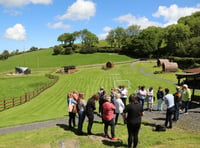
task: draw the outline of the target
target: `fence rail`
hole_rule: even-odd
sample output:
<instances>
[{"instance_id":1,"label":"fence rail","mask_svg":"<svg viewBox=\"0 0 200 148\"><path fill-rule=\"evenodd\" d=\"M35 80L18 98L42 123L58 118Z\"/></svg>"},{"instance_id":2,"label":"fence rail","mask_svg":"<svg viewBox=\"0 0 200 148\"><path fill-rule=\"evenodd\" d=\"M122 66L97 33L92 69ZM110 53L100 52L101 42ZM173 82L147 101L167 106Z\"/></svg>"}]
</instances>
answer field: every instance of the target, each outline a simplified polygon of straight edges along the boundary
<instances>
[{"instance_id":1,"label":"fence rail","mask_svg":"<svg viewBox=\"0 0 200 148\"><path fill-rule=\"evenodd\" d=\"M49 74L44 75L46 76L50 79L54 79L52 81L42 86L31 92L28 92L21 96L15 97L8 99L0 100L0 111L2 111L19 105L25 103L29 101L44 91L48 88L55 84L58 80L59 78L60 77Z\"/></svg>"}]
</instances>

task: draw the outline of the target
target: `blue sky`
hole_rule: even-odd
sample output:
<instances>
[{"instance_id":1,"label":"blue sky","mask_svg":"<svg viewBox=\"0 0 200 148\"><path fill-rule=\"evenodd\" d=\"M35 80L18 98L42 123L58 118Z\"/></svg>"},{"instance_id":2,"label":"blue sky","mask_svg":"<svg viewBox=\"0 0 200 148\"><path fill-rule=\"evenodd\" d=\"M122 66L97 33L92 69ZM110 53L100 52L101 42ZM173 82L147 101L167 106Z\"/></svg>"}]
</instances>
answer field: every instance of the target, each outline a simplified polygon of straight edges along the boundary
<instances>
[{"instance_id":1,"label":"blue sky","mask_svg":"<svg viewBox=\"0 0 200 148\"><path fill-rule=\"evenodd\" d=\"M158 26L165 27L171 24L175 24L180 17L186 16L200 10L200 0L0 0L0 54L5 50L13 51L17 49L21 51L27 50L33 46L40 48L45 48L60 44L57 41L57 37L62 34L67 32L70 33L84 29L87 29L99 37L99 39L104 39L109 31L118 27L122 27L126 28L131 25L140 25L142 29L146 28L149 26Z\"/></svg>"}]
</instances>

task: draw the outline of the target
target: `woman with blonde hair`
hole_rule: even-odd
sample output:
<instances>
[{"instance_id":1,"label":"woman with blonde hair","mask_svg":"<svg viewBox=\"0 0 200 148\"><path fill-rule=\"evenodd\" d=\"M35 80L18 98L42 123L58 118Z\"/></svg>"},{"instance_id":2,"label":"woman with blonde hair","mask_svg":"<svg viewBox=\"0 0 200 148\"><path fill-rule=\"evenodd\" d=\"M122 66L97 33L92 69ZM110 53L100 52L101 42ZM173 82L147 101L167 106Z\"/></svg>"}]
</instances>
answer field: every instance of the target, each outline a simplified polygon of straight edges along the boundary
<instances>
[{"instance_id":1,"label":"woman with blonde hair","mask_svg":"<svg viewBox=\"0 0 200 148\"><path fill-rule=\"evenodd\" d=\"M81 135L83 134L82 129L85 118L86 112L86 101L84 99L84 93L80 92L82 93L79 93L78 102L77 107L78 105L78 134Z\"/></svg>"},{"instance_id":2,"label":"woman with blonde hair","mask_svg":"<svg viewBox=\"0 0 200 148\"><path fill-rule=\"evenodd\" d=\"M119 114L123 115L122 114L125 107L123 101L119 98L121 97L120 93L117 93L116 95L116 99L114 100L114 104L116 108L115 111L115 115L116 113L115 118L115 125L117 125L118 121Z\"/></svg>"}]
</instances>

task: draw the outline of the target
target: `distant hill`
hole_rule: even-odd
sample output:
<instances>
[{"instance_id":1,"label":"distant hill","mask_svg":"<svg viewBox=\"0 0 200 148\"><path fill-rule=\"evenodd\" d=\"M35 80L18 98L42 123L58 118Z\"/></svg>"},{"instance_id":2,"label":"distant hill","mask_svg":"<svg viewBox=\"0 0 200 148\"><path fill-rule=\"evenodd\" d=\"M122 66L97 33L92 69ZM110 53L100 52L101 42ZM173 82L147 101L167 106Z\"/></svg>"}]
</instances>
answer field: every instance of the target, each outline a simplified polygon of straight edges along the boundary
<instances>
[{"instance_id":1,"label":"distant hill","mask_svg":"<svg viewBox=\"0 0 200 148\"><path fill-rule=\"evenodd\" d=\"M0 61L0 72L2 72L12 70L17 66L20 66L32 68L43 68L60 67L68 65L73 65L77 66L82 65L97 64L104 63L108 61L116 62L119 61L127 61L133 59L125 55L121 55L113 53L104 53L86 54L82 54L62 55L52 55L53 51L53 49L50 48L46 49L25 53L18 55L13 56L6 59L8 60Z\"/></svg>"}]
</instances>

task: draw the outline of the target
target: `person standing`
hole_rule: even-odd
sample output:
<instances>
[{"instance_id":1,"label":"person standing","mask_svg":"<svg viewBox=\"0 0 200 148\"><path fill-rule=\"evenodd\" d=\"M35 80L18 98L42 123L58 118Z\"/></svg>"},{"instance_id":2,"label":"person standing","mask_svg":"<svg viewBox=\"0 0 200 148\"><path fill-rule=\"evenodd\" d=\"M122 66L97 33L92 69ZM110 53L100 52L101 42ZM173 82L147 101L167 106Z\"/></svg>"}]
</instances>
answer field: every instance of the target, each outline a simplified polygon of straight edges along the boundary
<instances>
[{"instance_id":1,"label":"person standing","mask_svg":"<svg viewBox=\"0 0 200 148\"><path fill-rule=\"evenodd\" d=\"M123 100L124 105L126 105L127 95L128 95L128 91L124 85L122 85L120 90L121 98L122 102Z\"/></svg>"},{"instance_id":2,"label":"person standing","mask_svg":"<svg viewBox=\"0 0 200 148\"><path fill-rule=\"evenodd\" d=\"M181 107L182 102L181 95L182 97L182 93L179 86L176 86L176 92L174 94L174 100L175 106L175 110L173 118L173 121L175 121L179 120L179 111Z\"/></svg>"},{"instance_id":3,"label":"person standing","mask_svg":"<svg viewBox=\"0 0 200 148\"><path fill-rule=\"evenodd\" d=\"M163 105L162 104L163 102L164 92L161 86L159 86L157 93L157 99L158 103L157 101L158 105L157 103L157 109L158 111L162 111L163 109Z\"/></svg>"},{"instance_id":4,"label":"person standing","mask_svg":"<svg viewBox=\"0 0 200 148\"><path fill-rule=\"evenodd\" d=\"M139 94L138 95L140 96L139 100L140 104L142 104L143 109L144 107L144 103L146 99L147 93L146 88L145 90L145 86L141 86L139 92L138 91Z\"/></svg>"},{"instance_id":5,"label":"person standing","mask_svg":"<svg viewBox=\"0 0 200 148\"><path fill-rule=\"evenodd\" d=\"M78 108L78 134L81 135L83 134L82 129L86 114L86 103L84 99L84 93L80 92L82 93L79 93L78 102L78 106L77 104Z\"/></svg>"},{"instance_id":6,"label":"person standing","mask_svg":"<svg viewBox=\"0 0 200 148\"><path fill-rule=\"evenodd\" d=\"M117 140L117 138L115 138L115 128L114 117L114 113L115 107L113 103L111 103L111 98L110 96L106 96L106 100L105 98L106 102L102 105L102 117L104 125L104 136L105 138L109 138L108 131L108 126L111 126L111 140Z\"/></svg>"},{"instance_id":7,"label":"person standing","mask_svg":"<svg viewBox=\"0 0 200 148\"><path fill-rule=\"evenodd\" d=\"M153 109L154 96L153 87L150 87L147 92L147 109L151 112Z\"/></svg>"},{"instance_id":8,"label":"person standing","mask_svg":"<svg viewBox=\"0 0 200 148\"><path fill-rule=\"evenodd\" d=\"M115 115L116 113L115 118L115 125L117 125L118 121L119 114L121 114L122 116L123 111L125 107L125 106L121 99L120 100L120 95L118 92L116 95L116 99L114 100L114 104L116 108L115 111Z\"/></svg>"},{"instance_id":9,"label":"person standing","mask_svg":"<svg viewBox=\"0 0 200 148\"><path fill-rule=\"evenodd\" d=\"M171 94L169 94L169 89L167 88L165 88L165 94L164 99L167 106L166 116L165 123L165 127L170 128L172 128L172 116L175 110L174 100L174 96ZM169 127L168 125L169 122Z\"/></svg>"},{"instance_id":10,"label":"person standing","mask_svg":"<svg viewBox=\"0 0 200 148\"><path fill-rule=\"evenodd\" d=\"M138 136L141 125L142 116L144 115L143 106L138 102L138 98L137 98L136 94L131 94L129 97L129 102L130 102L125 108L123 112L123 117L127 124L128 134L128 147L130 148L132 145L133 143L133 148L136 148L138 144Z\"/></svg>"},{"instance_id":11,"label":"person standing","mask_svg":"<svg viewBox=\"0 0 200 148\"><path fill-rule=\"evenodd\" d=\"M73 123L73 127L77 126L76 125L75 121L76 111L74 111L74 108L76 108L77 102L74 98L73 95L73 93L69 92L68 95L67 99L68 105L69 119L69 127L71 128L72 127L72 123Z\"/></svg>"},{"instance_id":12,"label":"person standing","mask_svg":"<svg viewBox=\"0 0 200 148\"><path fill-rule=\"evenodd\" d=\"M191 93L190 89L189 89L187 84L185 84L183 85L183 89L182 96L183 106L185 109L185 110L184 114L188 114L189 103L191 100Z\"/></svg>"},{"instance_id":13,"label":"person standing","mask_svg":"<svg viewBox=\"0 0 200 148\"><path fill-rule=\"evenodd\" d=\"M95 101L99 100L99 95L98 94L94 94L87 102L86 109L86 115L88 119L87 133L90 135L93 133L91 131L94 119L94 110L96 110L96 108Z\"/></svg>"}]
</instances>

